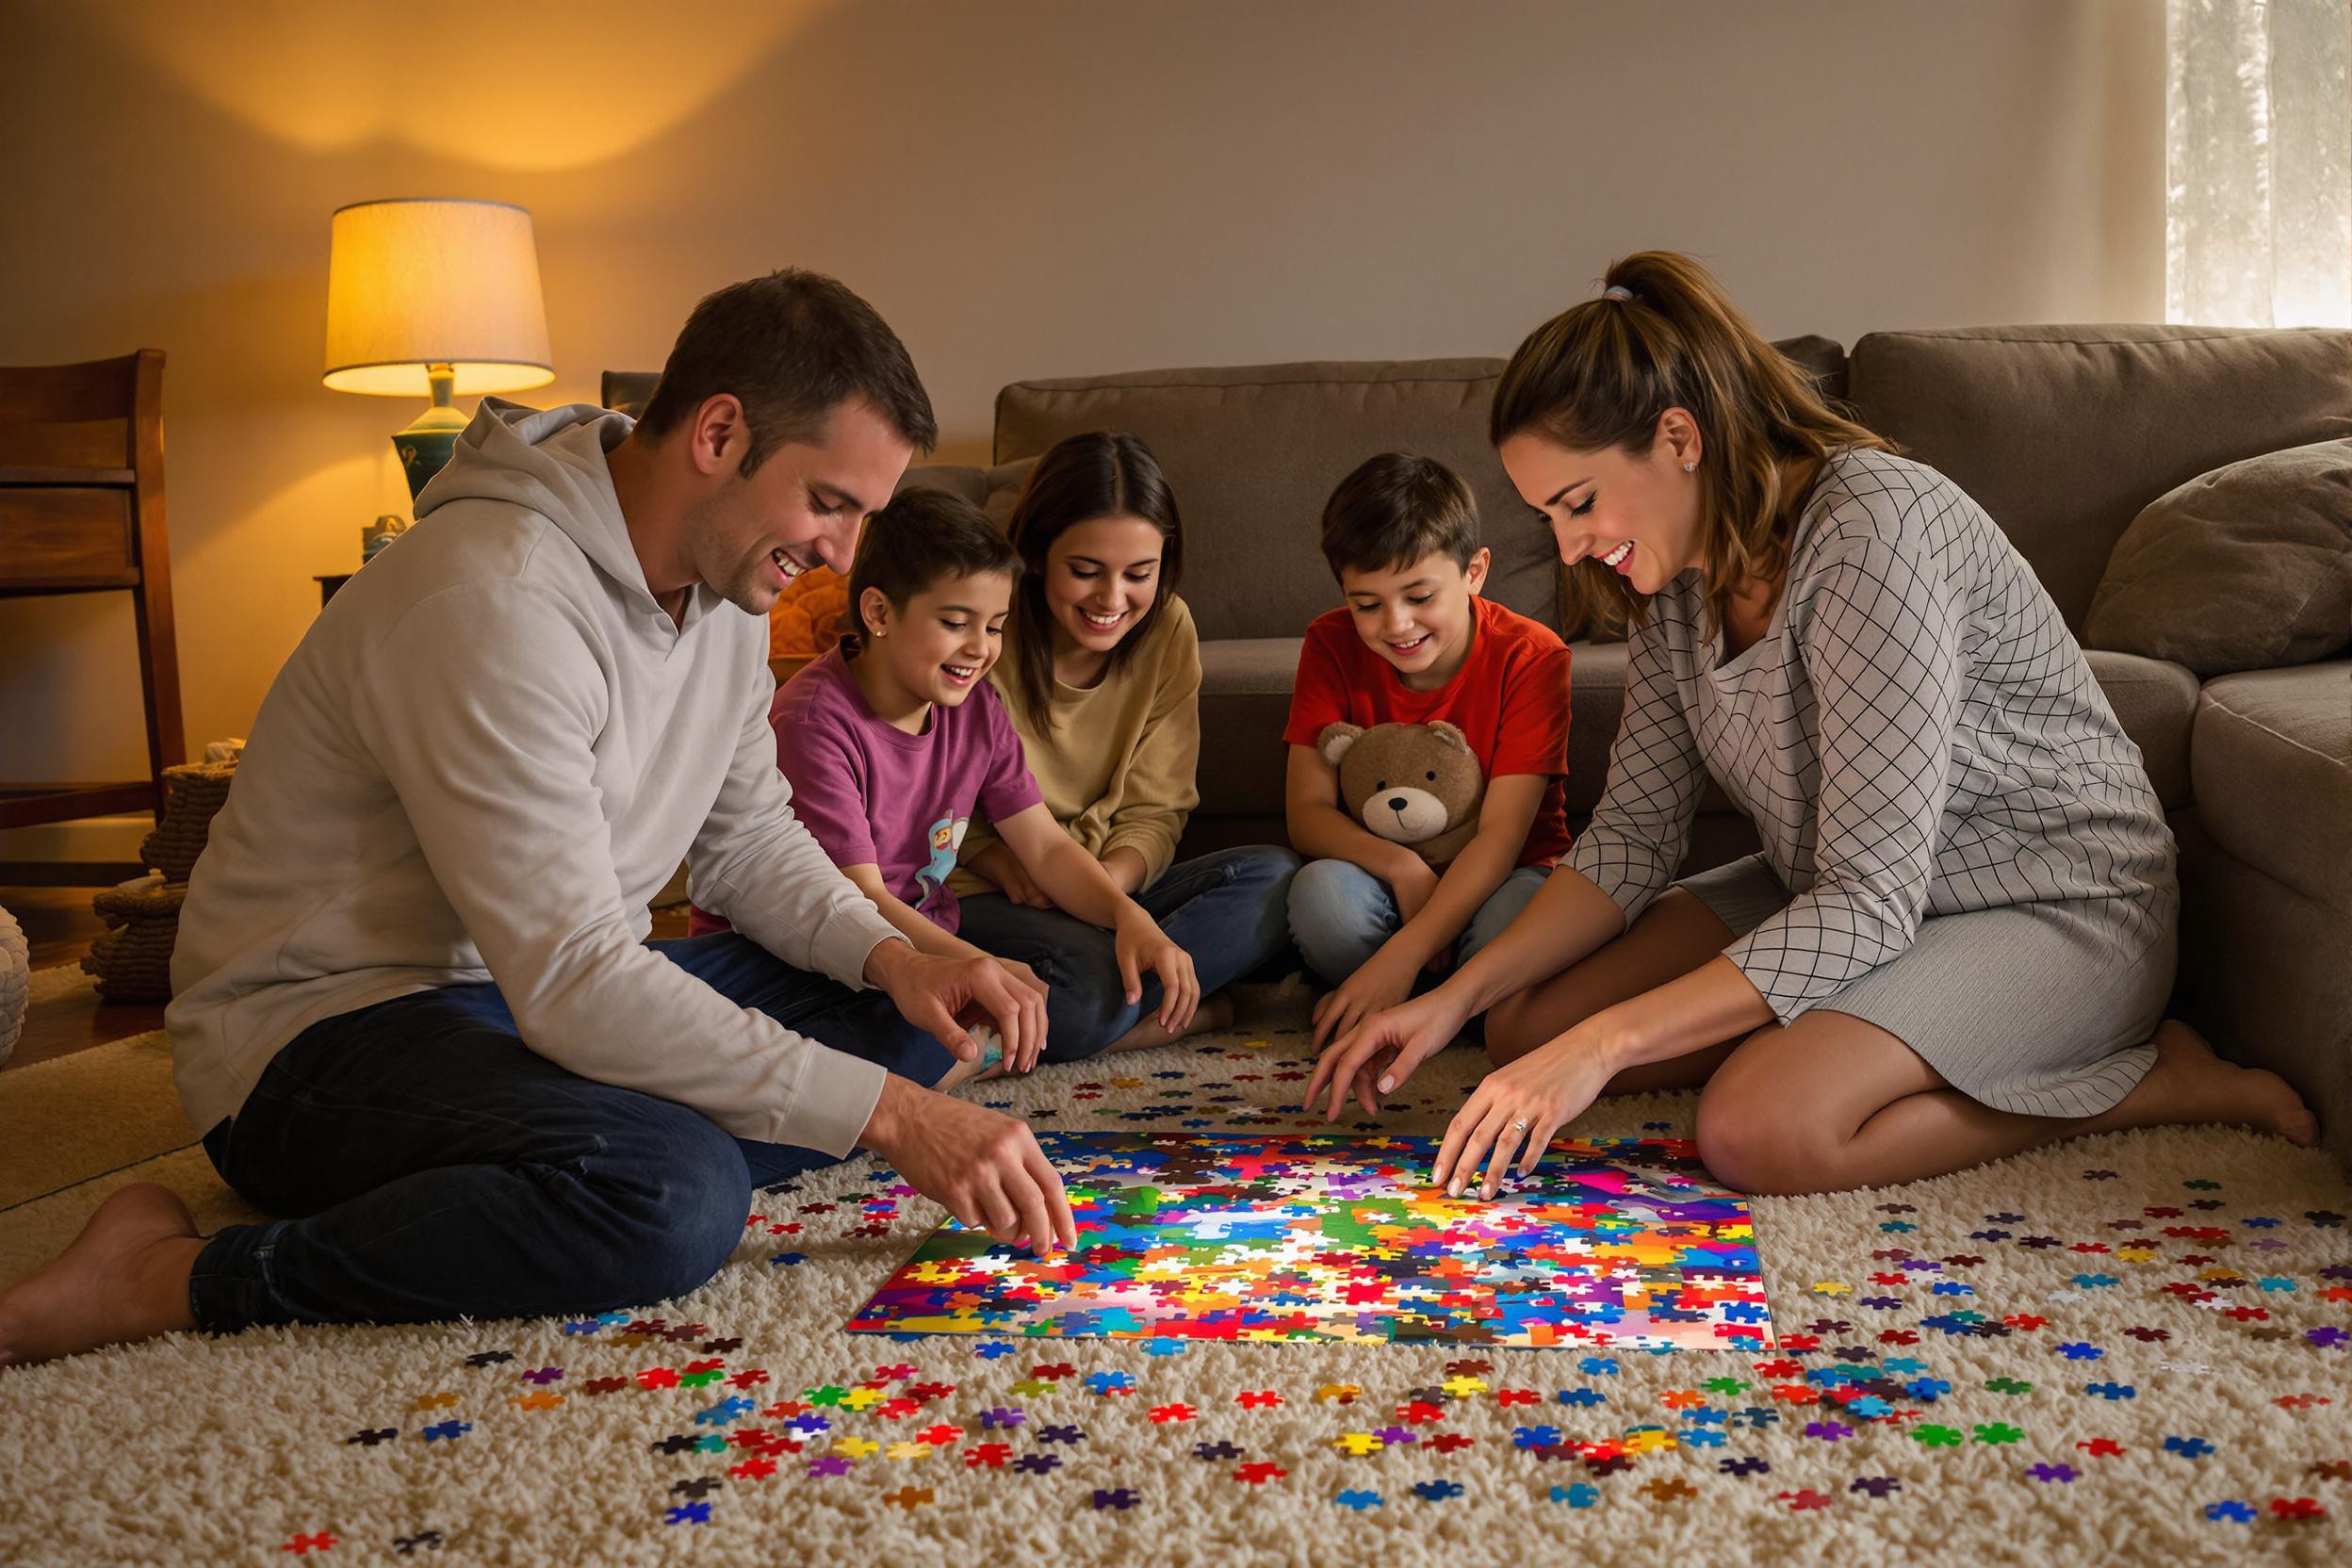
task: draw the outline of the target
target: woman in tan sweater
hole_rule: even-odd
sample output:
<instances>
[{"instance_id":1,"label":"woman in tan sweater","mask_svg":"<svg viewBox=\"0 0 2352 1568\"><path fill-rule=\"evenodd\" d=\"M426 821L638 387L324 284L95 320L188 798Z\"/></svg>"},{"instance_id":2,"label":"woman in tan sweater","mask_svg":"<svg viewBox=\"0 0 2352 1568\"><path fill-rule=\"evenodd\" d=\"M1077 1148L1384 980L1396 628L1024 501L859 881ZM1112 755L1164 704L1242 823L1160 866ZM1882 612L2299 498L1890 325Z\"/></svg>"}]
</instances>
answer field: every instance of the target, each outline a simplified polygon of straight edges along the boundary
<instances>
[{"instance_id":1,"label":"woman in tan sweater","mask_svg":"<svg viewBox=\"0 0 2352 1568\"><path fill-rule=\"evenodd\" d=\"M1203 1000L1187 1034L1230 1025L1233 1010L1222 988L1264 964L1286 946L1285 900L1298 859L1286 849L1253 845L1175 863L1175 851L1197 795L1200 662L1196 629L1177 589L1184 540L1174 498L1155 459L1136 436L1094 431L1062 440L1037 462L1013 510L1006 531L1026 564L1006 627L1004 652L993 672L1050 812L1193 958ZM1025 962L1049 985L1047 1061L1162 1044L1173 1037L1155 1022L1156 981L1122 974L1107 933L1054 907L999 841L974 821L953 888L962 898L962 936L990 954Z\"/></svg>"}]
</instances>

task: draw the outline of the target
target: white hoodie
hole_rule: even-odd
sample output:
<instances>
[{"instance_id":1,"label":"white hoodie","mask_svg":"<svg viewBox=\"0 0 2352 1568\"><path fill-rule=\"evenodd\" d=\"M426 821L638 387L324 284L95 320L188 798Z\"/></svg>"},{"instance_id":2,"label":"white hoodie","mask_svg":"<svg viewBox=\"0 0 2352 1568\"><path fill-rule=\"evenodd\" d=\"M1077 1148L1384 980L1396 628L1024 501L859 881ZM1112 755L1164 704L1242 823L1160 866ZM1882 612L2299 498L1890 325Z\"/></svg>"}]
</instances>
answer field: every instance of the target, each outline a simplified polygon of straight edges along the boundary
<instances>
[{"instance_id":1,"label":"white hoodie","mask_svg":"<svg viewBox=\"0 0 2352 1568\"><path fill-rule=\"evenodd\" d=\"M182 1104L199 1131L235 1114L275 1053L313 1021L424 988L496 981L529 1048L578 1074L692 1105L736 1136L848 1153L879 1096L884 1070L821 1045L731 1002L645 946L650 900L684 858L695 900L790 963L858 988L868 953L895 933L795 820L775 756L765 626L698 585L680 627L655 603L629 537L603 453L632 428L627 417L581 404L542 412L486 398L448 466L418 499L419 523L338 591L273 682L183 905L168 1019Z\"/></svg>"}]
</instances>

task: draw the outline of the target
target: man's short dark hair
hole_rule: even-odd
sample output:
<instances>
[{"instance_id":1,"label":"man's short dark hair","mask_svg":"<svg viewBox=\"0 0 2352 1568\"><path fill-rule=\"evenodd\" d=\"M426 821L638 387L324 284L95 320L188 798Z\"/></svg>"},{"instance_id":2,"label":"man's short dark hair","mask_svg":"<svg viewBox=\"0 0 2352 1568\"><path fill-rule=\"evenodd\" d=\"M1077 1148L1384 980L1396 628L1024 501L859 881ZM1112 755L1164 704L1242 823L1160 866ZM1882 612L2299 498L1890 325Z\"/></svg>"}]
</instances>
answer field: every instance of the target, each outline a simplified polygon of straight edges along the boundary
<instances>
[{"instance_id":1,"label":"man's short dark hair","mask_svg":"<svg viewBox=\"0 0 2352 1568\"><path fill-rule=\"evenodd\" d=\"M710 293L697 304L682 329L637 427L654 438L684 426L710 397L730 393L743 403L752 444L740 471L747 477L780 445L820 439L831 412L850 399L863 399L916 449L928 453L938 443L938 427L930 401L905 346L871 304L830 276L798 269L786 269Z\"/></svg>"},{"instance_id":2,"label":"man's short dark hair","mask_svg":"<svg viewBox=\"0 0 2352 1568\"><path fill-rule=\"evenodd\" d=\"M1466 484L1442 463L1411 454L1389 452L1368 459L1339 483L1325 505L1320 545L1333 574L1396 569L1442 552L1466 570L1480 545L1476 503Z\"/></svg>"},{"instance_id":3,"label":"man's short dark hair","mask_svg":"<svg viewBox=\"0 0 2352 1568\"><path fill-rule=\"evenodd\" d=\"M848 587L850 624L861 640L873 635L861 612L866 589L879 589L896 611L903 612L912 597L942 580L994 572L1017 580L1023 569L1022 558L1003 531L977 507L952 493L924 486L906 488L864 525L851 567Z\"/></svg>"}]
</instances>

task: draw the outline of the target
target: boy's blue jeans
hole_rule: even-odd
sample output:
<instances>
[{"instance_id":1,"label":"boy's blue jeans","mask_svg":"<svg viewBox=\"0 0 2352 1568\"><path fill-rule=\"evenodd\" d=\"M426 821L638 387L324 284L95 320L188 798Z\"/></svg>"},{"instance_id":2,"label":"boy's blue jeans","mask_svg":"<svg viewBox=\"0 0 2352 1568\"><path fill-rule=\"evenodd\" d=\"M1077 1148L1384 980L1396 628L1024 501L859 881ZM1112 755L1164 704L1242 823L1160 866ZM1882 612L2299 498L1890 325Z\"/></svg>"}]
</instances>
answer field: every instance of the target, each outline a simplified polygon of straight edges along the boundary
<instances>
[{"instance_id":1,"label":"boy's blue jeans","mask_svg":"<svg viewBox=\"0 0 2352 1568\"><path fill-rule=\"evenodd\" d=\"M1015 904L1000 893L963 898L959 935L987 953L1028 964L1049 987L1046 1062L1065 1062L1091 1056L1120 1037L1159 1005L1163 994L1156 975L1145 974L1138 1003L1126 1004L1112 933L1057 909L1037 909ZM1284 948L1286 942L1285 894L1299 860L1286 849L1253 845L1179 862L1135 898L1170 939L1192 956L1200 991L1205 996L1245 977Z\"/></svg>"},{"instance_id":2,"label":"boy's blue jeans","mask_svg":"<svg viewBox=\"0 0 2352 1568\"><path fill-rule=\"evenodd\" d=\"M1291 883L1288 906L1290 931L1309 969L1333 987L1348 978L1403 925L1403 920L1388 884L1349 861L1326 858L1304 864ZM1464 962L1498 936L1527 906L1550 874L1544 867L1522 867L1515 870L1478 908L1458 940L1456 964Z\"/></svg>"},{"instance_id":3,"label":"boy's blue jeans","mask_svg":"<svg viewBox=\"0 0 2352 1568\"><path fill-rule=\"evenodd\" d=\"M199 1255L190 1282L190 1302L199 1326L213 1332L283 1322L412 1321L590 1313L665 1299L700 1286L728 1258L743 1233L753 1190L834 1160L823 1152L738 1139L687 1106L578 1076L525 1047L498 988L485 984L420 991L322 1021L295 1037L273 1059L238 1112L204 1135L204 1151L226 1182L257 1206L291 1218L222 1230ZM652 946L733 1000L815 1039L930 1086L953 1065L944 1046L903 1020L883 991L858 991L794 968L730 931Z\"/></svg>"}]
</instances>

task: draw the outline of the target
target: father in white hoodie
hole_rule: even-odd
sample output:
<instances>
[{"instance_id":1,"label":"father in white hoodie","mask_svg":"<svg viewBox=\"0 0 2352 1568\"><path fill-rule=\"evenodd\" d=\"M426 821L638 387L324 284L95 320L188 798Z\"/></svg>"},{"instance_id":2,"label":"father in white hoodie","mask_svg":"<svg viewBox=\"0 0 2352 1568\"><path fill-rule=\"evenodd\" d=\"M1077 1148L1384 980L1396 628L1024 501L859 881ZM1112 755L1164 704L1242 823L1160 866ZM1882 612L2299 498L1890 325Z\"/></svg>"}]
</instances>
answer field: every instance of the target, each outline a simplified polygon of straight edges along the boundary
<instances>
[{"instance_id":1,"label":"father in white hoodie","mask_svg":"<svg viewBox=\"0 0 2352 1568\"><path fill-rule=\"evenodd\" d=\"M1044 1021L1040 1002L990 961L929 958L900 939L793 818L768 722L765 614L788 580L818 560L845 571L858 527L937 434L929 401L904 347L870 305L833 279L792 270L722 289L697 305L640 421L581 405L541 413L489 399L418 503L419 525L337 594L274 681L184 906L169 1021L182 1102L226 1181L283 1220L201 1235L176 1196L149 1184L114 1195L59 1260L0 1297L0 1363L35 1361L184 1328L581 1313L661 1299L699 1286L733 1251L754 1187L868 1147L963 1220L1041 1250L1076 1239L1064 1189L1024 1124L931 1087L979 1054L964 1024L990 1019L1012 1049ZM649 899L684 858L696 903L731 920L732 934L647 946Z\"/></svg>"}]
</instances>

